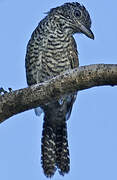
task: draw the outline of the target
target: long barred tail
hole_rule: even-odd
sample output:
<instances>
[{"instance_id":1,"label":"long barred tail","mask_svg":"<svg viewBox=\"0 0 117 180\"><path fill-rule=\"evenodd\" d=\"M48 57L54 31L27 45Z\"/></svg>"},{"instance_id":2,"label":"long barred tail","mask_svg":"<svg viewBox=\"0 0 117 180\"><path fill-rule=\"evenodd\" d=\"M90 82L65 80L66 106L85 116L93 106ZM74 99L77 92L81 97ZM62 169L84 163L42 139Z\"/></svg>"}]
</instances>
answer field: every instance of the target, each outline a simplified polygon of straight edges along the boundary
<instances>
[{"instance_id":1,"label":"long barred tail","mask_svg":"<svg viewBox=\"0 0 117 180\"><path fill-rule=\"evenodd\" d=\"M44 173L47 177L52 177L54 174L56 170L56 166L55 168L56 162L56 148L55 150L56 146L56 134L54 129L48 121L47 122L44 116L43 130L42 135L41 155L41 160L42 166Z\"/></svg>"},{"instance_id":2,"label":"long barred tail","mask_svg":"<svg viewBox=\"0 0 117 180\"><path fill-rule=\"evenodd\" d=\"M66 173L68 173L70 169L70 164L69 151L68 147L67 132L67 125L65 120L64 120L61 125L57 126L56 133L56 166L58 167L59 171L60 174L63 175Z\"/></svg>"},{"instance_id":3,"label":"long barred tail","mask_svg":"<svg viewBox=\"0 0 117 180\"><path fill-rule=\"evenodd\" d=\"M62 121L62 124L57 125L59 124L54 125L49 122L52 122L48 120L46 116L44 118L43 130L42 137L42 150L41 148L42 154L42 158L41 156L43 171L44 169L44 174L48 177L52 177L54 174L57 168L59 169L59 173L62 175L69 172L70 166L69 154L67 137L67 133L66 120Z\"/></svg>"}]
</instances>

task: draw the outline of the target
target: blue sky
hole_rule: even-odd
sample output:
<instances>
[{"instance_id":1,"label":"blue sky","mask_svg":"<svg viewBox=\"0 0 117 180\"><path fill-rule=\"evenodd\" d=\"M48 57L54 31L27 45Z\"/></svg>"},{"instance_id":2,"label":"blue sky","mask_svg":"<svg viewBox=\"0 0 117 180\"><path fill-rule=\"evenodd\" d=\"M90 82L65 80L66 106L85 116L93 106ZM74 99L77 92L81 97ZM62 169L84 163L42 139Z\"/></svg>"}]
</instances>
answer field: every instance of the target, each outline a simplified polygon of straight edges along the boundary
<instances>
[{"instance_id":1,"label":"blue sky","mask_svg":"<svg viewBox=\"0 0 117 180\"><path fill-rule=\"evenodd\" d=\"M117 98L117 87L105 86L107 87L97 87L78 92L78 97L73 109L71 117L68 123L69 146L71 159L71 170L69 174L63 177L56 173L52 180L69 180L73 179L84 180L104 180L117 179ZM25 57L26 45L32 32L40 20L45 16L43 12L47 12L51 8L62 4L69 1L65 0L58 1L54 0L49 1L45 0L41 1L37 0L22 0L18 1L12 0L0 0L0 85L6 89L10 87L14 90L26 87L25 68ZM39 118L35 116L33 110L31 110L17 115L9 119L0 125L0 179L5 180L41 180L39 179L46 180L47 178L43 174L40 162L40 155L42 123L42 116ZM89 11L92 19L92 29L95 35L95 41L91 40L85 36L76 34L75 36L78 46L80 65L84 65L102 63L110 63L117 64L117 22L117 1L113 0L109 2L105 0L101 1L86 0L78 1L85 5Z\"/></svg>"}]
</instances>

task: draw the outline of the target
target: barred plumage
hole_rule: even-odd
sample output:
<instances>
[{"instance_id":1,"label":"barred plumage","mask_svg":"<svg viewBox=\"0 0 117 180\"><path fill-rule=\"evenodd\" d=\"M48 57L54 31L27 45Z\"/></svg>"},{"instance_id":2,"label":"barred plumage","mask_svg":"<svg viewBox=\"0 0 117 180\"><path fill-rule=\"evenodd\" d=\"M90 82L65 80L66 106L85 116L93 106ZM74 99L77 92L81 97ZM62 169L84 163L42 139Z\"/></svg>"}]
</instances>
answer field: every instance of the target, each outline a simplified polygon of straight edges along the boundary
<instances>
[{"instance_id":1,"label":"barred plumage","mask_svg":"<svg viewBox=\"0 0 117 180\"><path fill-rule=\"evenodd\" d=\"M59 7L51 9L47 14L47 16L42 20L34 31L29 42L27 46L26 61L25 63L26 67L26 73L28 85L36 84L37 83L43 82L68 70L78 67L79 65L78 55L76 43L73 37L73 33L83 33L90 38L94 39L94 35L90 29L91 25L91 20L88 12L84 6L76 2L71 3L66 3ZM47 177L53 176L57 168L58 168L60 174L63 175L69 172L70 166L69 152L68 148L67 133L67 127L66 120L69 119L74 101L75 101L77 93L73 93L64 97L58 101L51 103L46 104L42 107L44 114L44 120L42 138L42 155L41 160L44 173ZM35 111L38 116L40 114L37 107Z\"/></svg>"}]
</instances>

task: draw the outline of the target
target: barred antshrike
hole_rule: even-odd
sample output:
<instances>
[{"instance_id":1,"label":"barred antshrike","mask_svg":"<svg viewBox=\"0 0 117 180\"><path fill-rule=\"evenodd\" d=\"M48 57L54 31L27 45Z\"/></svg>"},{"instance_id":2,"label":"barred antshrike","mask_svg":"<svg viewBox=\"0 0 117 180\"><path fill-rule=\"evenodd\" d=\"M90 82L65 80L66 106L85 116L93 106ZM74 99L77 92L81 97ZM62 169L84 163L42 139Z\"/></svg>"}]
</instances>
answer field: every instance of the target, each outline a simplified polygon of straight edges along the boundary
<instances>
[{"instance_id":1,"label":"barred antshrike","mask_svg":"<svg viewBox=\"0 0 117 180\"><path fill-rule=\"evenodd\" d=\"M79 66L79 61L78 57L77 46L73 36L73 34L77 33L81 33L85 34L88 38L94 39L94 35L90 29L91 27L91 19L89 14L85 7L77 2L67 3L63 5L52 9L48 12L46 17L42 20L40 22L37 27L32 34L31 38L27 46L26 63L25 61L27 81L29 86L34 84L43 82L68 70L75 68ZM41 149L42 155L41 159L44 172L47 177L50 177L54 175L56 168L58 168L61 175L69 172L70 166L69 151L68 147L67 134L67 127L66 120L69 119L72 109L73 104L76 98L77 92L63 97L61 99L52 103L48 103L41 107L44 113L44 119L42 137L42 145ZM36 115L40 115L39 108L35 108Z\"/></svg>"}]
</instances>

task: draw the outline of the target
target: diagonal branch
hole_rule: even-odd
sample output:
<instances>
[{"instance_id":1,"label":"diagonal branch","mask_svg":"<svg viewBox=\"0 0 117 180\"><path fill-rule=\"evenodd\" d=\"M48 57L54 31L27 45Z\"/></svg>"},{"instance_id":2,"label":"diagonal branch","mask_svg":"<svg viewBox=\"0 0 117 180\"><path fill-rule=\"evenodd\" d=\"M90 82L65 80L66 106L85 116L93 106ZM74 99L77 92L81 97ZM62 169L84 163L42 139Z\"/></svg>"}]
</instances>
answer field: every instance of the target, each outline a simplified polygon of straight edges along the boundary
<instances>
[{"instance_id":1,"label":"diagonal branch","mask_svg":"<svg viewBox=\"0 0 117 180\"><path fill-rule=\"evenodd\" d=\"M87 89L96 86L112 85L111 86L117 85L117 65L111 64L97 64L95 65L82 66L80 67L65 73L50 80L43 83L31 86L27 88L22 89L11 92L5 94L0 96L0 122L2 122L8 118L14 115L27 110L43 105L46 103L51 102L62 97L64 95L75 92L76 91Z\"/></svg>"}]
</instances>

